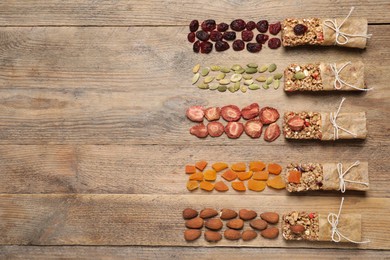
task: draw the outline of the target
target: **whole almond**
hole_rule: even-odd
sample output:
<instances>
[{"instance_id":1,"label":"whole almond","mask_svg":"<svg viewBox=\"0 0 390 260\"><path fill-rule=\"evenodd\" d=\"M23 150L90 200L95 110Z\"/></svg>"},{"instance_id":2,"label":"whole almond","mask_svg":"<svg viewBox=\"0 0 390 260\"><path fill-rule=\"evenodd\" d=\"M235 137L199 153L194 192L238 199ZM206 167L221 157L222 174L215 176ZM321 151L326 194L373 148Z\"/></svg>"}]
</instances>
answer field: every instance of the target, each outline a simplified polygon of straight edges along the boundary
<instances>
[{"instance_id":1,"label":"whole almond","mask_svg":"<svg viewBox=\"0 0 390 260\"><path fill-rule=\"evenodd\" d=\"M260 231L266 229L268 224L267 223L267 222L261 219L255 219L250 222L250 225L253 229L260 230Z\"/></svg>"},{"instance_id":2,"label":"whole almond","mask_svg":"<svg viewBox=\"0 0 390 260\"><path fill-rule=\"evenodd\" d=\"M197 239L201 236L201 230L197 229L188 229L184 231L184 237L186 241L193 241Z\"/></svg>"},{"instance_id":3,"label":"whole almond","mask_svg":"<svg viewBox=\"0 0 390 260\"><path fill-rule=\"evenodd\" d=\"M200 213L199 217L204 219L206 218L210 218L215 216L219 214L218 213L215 209L210 208L207 208L203 209Z\"/></svg>"},{"instance_id":4,"label":"whole almond","mask_svg":"<svg viewBox=\"0 0 390 260\"><path fill-rule=\"evenodd\" d=\"M244 220L251 220L257 217L257 213L254 211L253 210L241 209L239 212L239 217Z\"/></svg>"},{"instance_id":5,"label":"whole almond","mask_svg":"<svg viewBox=\"0 0 390 260\"><path fill-rule=\"evenodd\" d=\"M221 220L219 219L213 218L215 219L210 219L205 222L205 227L212 230L220 230L223 226L223 224Z\"/></svg>"},{"instance_id":6,"label":"whole almond","mask_svg":"<svg viewBox=\"0 0 390 260\"><path fill-rule=\"evenodd\" d=\"M205 240L209 242L217 242L221 240L222 239L222 235L218 232L212 231L205 231L204 236Z\"/></svg>"},{"instance_id":7,"label":"whole almond","mask_svg":"<svg viewBox=\"0 0 390 260\"><path fill-rule=\"evenodd\" d=\"M295 225L290 226L291 233L292 232L296 234L301 234L305 231L305 227L302 225L297 224Z\"/></svg>"},{"instance_id":8,"label":"whole almond","mask_svg":"<svg viewBox=\"0 0 390 260\"><path fill-rule=\"evenodd\" d=\"M270 239L274 239L278 237L279 233L279 229L275 227L271 227L266 229L262 231L261 230L261 235L265 238Z\"/></svg>"},{"instance_id":9,"label":"whole almond","mask_svg":"<svg viewBox=\"0 0 390 260\"><path fill-rule=\"evenodd\" d=\"M187 209L184 209L182 214L184 219L191 219L198 216L198 212L196 210L189 208L185 208Z\"/></svg>"},{"instance_id":10,"label":"whole almond","mask_svg":"<svg viewBox=\"0 0 390 260\"><path fill-rule=\"evenodd\" d=\"M256 232L253 230L245 230L244 233L243 231L241 236L243 240L244 241L249 241L255 239L257 236L257 232Z\"/></svg>"},{"instance_id":11,"label":"whole almond","mask_svg":"<svg viewBox=\"0 0 390 260\"><path fill-rule=\"evenodd\" d=\"M241 232L237 230L231 229L226 229L224 233L224 237L229 240L237 240L241 238Z\"/></svg>"},{"instance_id":12,"label":"whole almond","mask_svg":"<svg viewBox=\"0 0 390 260\"><path fill-rule=\"evenodd\" d=\"M185 225L186 225L187 228L194 229L199 229L203 227L204 221L202 218L197 217L186 221Z\"/></svg>"},{"instance_id":13,"label":"whole almond","mask_svg":"<svg viewBox=\"0 0 390 260\"><path fill-rule=\"evenodd\" d=\"M274 212L265 212L261 214L260 217L264 220L271 224L275 224L279 222L279 214Z\"/></svg>"},{"instance_id":14,"label":"whole almond","mask_svg":"<svg viewBox=\"0 0 390 260\"><path fill-rule=\"evenodd\" d=\"M237 217L238 215L236 211L229 209L222 209L220 218L223 220L229 220Z\"/></svg>"},{"instance_id":15,"label":"whole almond","mask_svg":"<svg viewBox=\"0 0 390 260\"><path fill-rule=\"evenodd\" d=\"M228 227L232 229L242 229L244 225L244 221L241 219L235 219L231 220L226 224L227 226Z\"/></svg>"}]
</instances>

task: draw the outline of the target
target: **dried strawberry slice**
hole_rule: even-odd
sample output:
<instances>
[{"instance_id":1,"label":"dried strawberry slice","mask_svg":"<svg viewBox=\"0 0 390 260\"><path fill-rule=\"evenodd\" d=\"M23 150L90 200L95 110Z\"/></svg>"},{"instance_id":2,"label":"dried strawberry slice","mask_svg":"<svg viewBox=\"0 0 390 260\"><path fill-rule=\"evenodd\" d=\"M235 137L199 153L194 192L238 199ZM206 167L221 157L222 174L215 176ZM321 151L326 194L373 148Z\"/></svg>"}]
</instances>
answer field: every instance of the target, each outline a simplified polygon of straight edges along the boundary
<instances>
[{"instance_id":1,"label":"dried strawberry slice","mask_svg":"<svg viewBox=\"0 0 390 260\"><path fill-rule=\"evenodd\" d=\"M264 124L270 124L277 121L279 119L279 115L278 111L274 108L270 107L265 107L261 109L259 114L260 116L260 121Z\"/></svg>"},{"instance_id":2,"label":"dried strawberry slice","mask_svg":"<svg viewBox=\"0 0 390 260\"><path fill-rule=\"evenodd\" d=\"M250 120L246 122L245 127L245 133L252 138L258 138L261 136L263 124L259 121L261 120Z\"/></svg>"},{"instance_id":3,"label":"dried strawberry slice","mask_svg":"<svg viewBox=\"0 0 390 260\"><path fill-rule=\"evenodd\" d=\"M218 122L209 122L207 126L207 130L210 136L213 137L217 137L221 136L224 132L224 127L222 123Z\"/></svg>"},{"instance_id":4,"label":"dried strawberry slice","mask_svg":"<svg viewBox=\"0 0 390 260\"><path fill-rule=\"evenodd\" d=\"M280 129L278 125L275 123L271 123L266 129L264 135L264 140L270 142L272 142L277 139L280 135Z\"/></svg>"},{"instance_id":5,"label":"dried strawberry slice","mask_svg":"<svg viewBox=\"0 0 390 260\"><path fill-rule=\"evenodd\" d=\"M202 123L197 125L196 125L190 128L190 134L194 135L199 138L204 138L208 136L208 131L206 126Z\"/></svg>"},{"instance_id":6,"label":"dried strawberry slice","mask_svg":"<svg viewBox=\"0 0 390 260\"><path fill-rule=\"evenodd\" d=\"M247 120L252 119L258 116L259 114L259 105L257 103L253 103L248 106L244 107L241 111L242 117Z\"/></svg>"},{"instance_id":7,"label":"dried strawberry slice","mask_svg":"<svg viewBox=\"0 0 390 260\"><path fill-rule=\"evenodd\" d=\"M222 114L223 119L229 122L233 121L237 121L241 118L241 114L240 110L237 106L233 105L230 105L222 107L221 112L221 116Z\"/></svg>"},{"instance_id":8,"label":"dried strawberry slice","mask_svg":"<svg viewBox=\"0 0 390 260\"><path fill-rule=\"evenodd\" d=\"M201 122L203 121L204 113L204 108L201 106L192 106L188 108L186 112L186 116L189 117L187 118L194 122Z\"/></svg>"},{"instance_id":9,"label":"dried strawberry slice","mask_svg":"<svg viewBox=\"0 0 390 260\"><path fill-rule=\"evenodd\" d=\"M208 108L204 111L206 119L209 121L211 121L218 120L220 117L221 109L218 107L210 107Z\"/></svg>"},{"instance_id":10,"label":"dried strawberry slice","mask_svg":"<svg viewBox=\"0 0 390 260\"><path fill-rule=\"evenodd\" d=\"M294 116L290 120L289 119L287 123L290 129L294 131L299 131L303 129L305 124L305 121L301 118L298 116Z\"/></svg>"},{"instance_id":11,"label":"dried strawberry slice","mask_svg":"<svg viewBox=\"0 0 390 260\"><path fill-rule=\"evenodd\" d=\"M242 123L238 122L230 122L226 125L225 130L225 132L229 138L235 139L240 137L242 134L244 130L244 127Z\"/></svg>"}]
</instances>

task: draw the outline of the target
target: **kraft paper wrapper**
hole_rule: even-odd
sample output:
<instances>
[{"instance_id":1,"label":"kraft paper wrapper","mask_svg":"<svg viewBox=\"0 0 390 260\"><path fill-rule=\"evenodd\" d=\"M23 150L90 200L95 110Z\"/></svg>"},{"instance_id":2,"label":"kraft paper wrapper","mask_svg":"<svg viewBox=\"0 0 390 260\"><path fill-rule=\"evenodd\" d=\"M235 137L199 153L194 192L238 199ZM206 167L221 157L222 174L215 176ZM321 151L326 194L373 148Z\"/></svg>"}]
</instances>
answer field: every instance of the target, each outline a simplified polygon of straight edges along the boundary
<instances>
[{"instance_id":1,"label":"kraft paper wrapper","mask_svg":"<svg viewBox=\"0 0 390 260\"><path fill-rule=\"evenodd\" d=\"M360 112L358 113L339 113L336 121L338 125L357 135L356 137L343 130L339 129L338 139L364 139L367 137L366 116L366 112ZM321 113L322 123L321 128L322 136L321 140L334 140L334 128L330 121L330 113Z\"/></svg>"},{"instance_id":2,"label":"kraft paper wrapper","mask_svg":"<svg viewBox=\"0 0 390 260\"><path fill-rule=\"evenodd\" d=\"M364 80L364 65L362 61L351 63L343 68L343 69L339 74L340 79L349 84L354 86L358 88L365 89L366 87ZM360 91L343 84L340 89L334 89L335 74L331 68L330 64L323 63L321 62L319 66L322 80L323 88L324 91L340 90L345 91ZM346 63L344 62L342 63L336 63L336 68L339 69Z\"/></svg>"},{"instance_id":3,"label":"kraft paper wrapper","mask_svg":"<svg viewBox=\"0 0 390 260\"><path fill-rule=\"evenodd\" d=\"M337 169L337 163L322 163L323 169L323 179L322 184L323 182L322 190L340 190L340 186L339 177ZM369 183L368 170L368 162L360 162L360 164L351 168L344 176L344 180L348 180ZM362 184L346 182L345 183L346 190L351 190L366 191L370 187ZM354 162L343 162L343 171L349 168Z\"/></svg>"},{"instance_id":4,"label":"kraft paper wrapper","mask_svg":"<svg viewBox=\"0 0 390 260\"><path fill-rule=\"evenodd\" d=\"M324 21L329 20L336 21L337 25L341 24L345 18L338 18L334 19L321 19L323 30L324 36L324 40L322 44L327 46L332 45L336 45L345 47L358 48L365 49L367 42L367 38L363 37L356 37L348 36L349 41L345 44L341 45L336 43L336 34L334 30L324 25ZM358 35L367 35L368 25L367 19L363 18L348 18L340 29L341 32L349 34ZM342 42L344 41L344 38L339 36L339 41ZM326 24L331 24L329 22Z\"/></svg>"},{"instance_id":5,"label":"kraft paper wrapper","mask_svg":"<svg viewBox=\"0 0 390 260\"><path fill-rule=\"evenodd\" d=\"M361 214L345 214L341 213L337 227L339 232L348 238L354 241L361 241ZM328 214L319 214L319 241L332 241L332 228L327 219ZM341 237L340 242L350 242ZM336 214L339 212L332 212Z\"/></svg>"}]
</instances>

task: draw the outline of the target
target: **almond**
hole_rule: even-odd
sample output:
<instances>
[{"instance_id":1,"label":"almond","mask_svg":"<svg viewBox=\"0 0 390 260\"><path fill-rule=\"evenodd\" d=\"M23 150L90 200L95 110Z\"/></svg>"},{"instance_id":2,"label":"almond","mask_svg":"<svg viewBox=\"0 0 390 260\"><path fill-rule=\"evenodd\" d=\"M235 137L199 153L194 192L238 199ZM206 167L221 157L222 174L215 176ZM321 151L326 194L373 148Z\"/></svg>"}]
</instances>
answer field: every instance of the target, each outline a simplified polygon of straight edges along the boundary
<instances>
[{"instance_id":1,"label":"almond","mask_svg":"<svg viewBox=\"0 0 390 260\"><path fill-rule=\"evenodd\" d=\"M197 217L186 221L185 225L186 225L187 228L194 229L199 229L203 227L204 222L202 218Z\"/></svg>"},{"instance_id":2,"label":"almond","mask_svg":"<svg viewBox=\"0 0 390 260\"><path fill-rule=\"evenodd\" d=\"M184 209L182 214L184 219L191 219L198 216L198 212L195 210L191 208L187 208L185 209Z\"/></svg>"},{"instance_id":3,"label":"almond","mask_svg":"<svg viewBox=\"0 0 390 260\"><path fill-rule=\"evenodd\" d=\"M255 239L257 237L257 233L253 230L244 230L246 231L242 232L242 237L243 241L249 241Z\"/></svg>"},{"instance_id":4,"label":"almond","mask_svg":"<svg viewBox=\"0 0 390 260\"><path fill-rule=\"evenodd\" d=\"M223 226L223 224L221 220L219 219L210 219L205 222L205 227L212 230L220 230Z\"/></svg>"},{"instance_id":5,"label":"almond","mask_svg":"<svg viewBox=\"0 0 390 260\"><path fill-rule=\"evenodd\" d=\"M275 224L279 222L279 214L274 212L265 212L261 214L260 217L264 220L271 224Z\"/></svg>"},{"instance_id":6,"label":"almond","mask_svg":"<svg viewBox=\"0 0 390 260\"><path fill-rule=\"evenodd\" d=\"M253 229L260 230L260 231L266 229L268 224L267 223L267 222L261 219L255 219L250 222L250 225Z\"/></svg>"},{"instance_id":7,"label":"almond","mask_svg":"<svg viewBox=\"0 0 390 260\"><path fill-rule=\"evenodd\" d=\"M186 241L193 241L197 239L201 236L201 230L195 229L188 229L184 231L184 237Z\"/></svg>"},{"instance_id":8,"label":"almond","mask_svg":"<svg viewBox=\"0 0 390 260\"><path fill-rule=\"evenodd\" d=\"M241 232L237 230L231 229L226 229L224 233L224 237L229 240L237 240L241 238Z\"/></svg>"},{"instance_id":9,"label":"almond","mask_svg":"<svg viewBox=\"0 0 390 260\"><path fill-rule=\"evenodd\" d=\"M218 212L215 210L211 208L207 208L203 209L200 213L199 217L204 219L206 218L210 218L215 216L218 215Z\"/></svg>"},{"instance_id":10,"label":"almond","mask_svg":"<svg viewBox=\"0 0 390 260\"><path fill-rule=\"evenodd\" d=\"M222 239L222 235L218 232L212 231L205 231L204 236L205 240L209 242L217 242L221 240Z\"/></svg>"},{"instance_id":11,"label":"almond","mask_svg":"<svg viewBox=\"0 0 390 260\"><path fill-rule=\"evenodd\" d=\"M244 221L241 219L234 219L227 222L226 226L232 229L242 229L244 225Z\"/></svg>"},{"instance_id":12,"label":"almond","mask_svg":"<svg viewBox=\"0 0 390 260\"><path fill-rule=\"evenodd\" d=\"M222 209L220 217L223 220L229 220L237 217L238 215L236 211L229 209Z\"/></svg>"},{"instance_id":13,"label":"almond","mask_svg":"<svg viewBox=\"0 0 390 260\"><path fill-rule=\"evenodd\" d=\"M241 209L239 212L239 217L244 220L251 220L257 217L257 213L254 211L253 210Z\"/></svg>"},{"instance_id":14,"label":"almond","mask_svg":"<svg viewBox=\"0 0 390 260\"><path fill-rule=\"evenodd\" d=\"M302 225L297 224L295 225L290 226L291 233L292 232L296 234L301 234L305 231L305 227Z\"/></svg>"},{"instance_id":15,"label":"almond","mask_svg":"<svg viewBox=\"0 0 390 260\"><path fill-rule=\"evenodd\" d=\"M261 235L265 238L270 239L274 239L278 237L279 233L279 229L275 227L271 227L266 229L262 231L261 230Z\"/></svg>"}]
</instances>

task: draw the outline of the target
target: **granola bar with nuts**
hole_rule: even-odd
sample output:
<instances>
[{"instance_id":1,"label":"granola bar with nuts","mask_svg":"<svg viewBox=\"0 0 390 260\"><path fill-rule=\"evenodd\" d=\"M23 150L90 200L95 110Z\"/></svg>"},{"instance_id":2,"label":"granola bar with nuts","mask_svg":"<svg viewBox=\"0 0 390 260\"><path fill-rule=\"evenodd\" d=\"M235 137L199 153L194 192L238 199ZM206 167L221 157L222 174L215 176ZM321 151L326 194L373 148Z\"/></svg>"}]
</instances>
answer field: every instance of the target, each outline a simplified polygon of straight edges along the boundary
<instances>
[{"instance_id":1,"label":"granola bar with nuts","mask_svg":"<svg viewBox=\"0 0 390 260\"><path fill-rule=\"evenodd\" d=\"M321 113L315 112L298 112L300 113L292 112L286 112L284 115L284 121L283 130L285 138L290 139L322 139L321 125L322 123Z\"/></svg>"}]
</instances>

